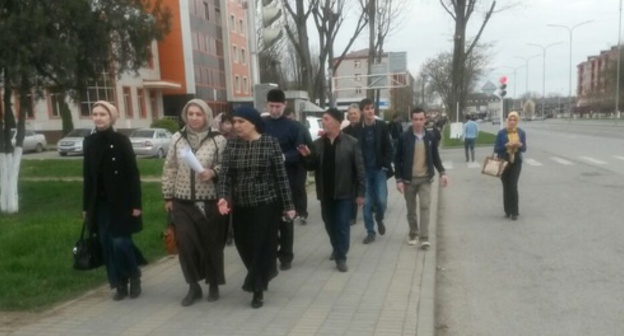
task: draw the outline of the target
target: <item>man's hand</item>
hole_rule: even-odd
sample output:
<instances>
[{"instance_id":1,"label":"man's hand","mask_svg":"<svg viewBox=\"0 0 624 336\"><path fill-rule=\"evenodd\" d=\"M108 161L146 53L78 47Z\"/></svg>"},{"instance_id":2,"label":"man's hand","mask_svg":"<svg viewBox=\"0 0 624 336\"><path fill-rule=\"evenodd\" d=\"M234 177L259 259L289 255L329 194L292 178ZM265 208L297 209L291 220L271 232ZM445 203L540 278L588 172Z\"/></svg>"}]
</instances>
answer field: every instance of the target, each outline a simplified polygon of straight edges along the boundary
<instances>
[{"instance_id":1,"label":"man's hand","mask_svg":"<svg viewBox=\"0 0 624 336\"><path fill-rule=\"evenodd\" d=\"M132 213L132 217L139 217L141 214L143 212L139 209L133 209Z\"/></svg>"},{"instance_id":2,"label":"man's hand","mask_svg":"<svg viewBox=\"0 0 624 336\"><path fill-rule=\"evenodd\" d=\"M225 215L229 213L230 211L229 205L227 201L224 199L220 199L217 204L218 206L219 211L221 215Z\"/></svg>"},{"instance_id":3,"label":"man's hand","mask_svg":"<svg viewBox=\"0 0 624 336\"><path fill-rule=\"evenodd\" d=\"M363 206L365 201L365 198L363 197L357 197L356 200L356 204L359 206Z\"/></svg>"},{"instance_id":4,"label":"man's hand","mask_svg":"<svg viewBox=\"0 0 624 336\"><path fill-rule=\"evenodd\" d=\"M298 152L304 157L311 155L311 152L309 148L305 145L301 145L297 147Z\"/></svg>"},{"instance_id":5,"label":"man's hand","mask_svg":"<svg viewBox=\"0 0 624 336\"><path fill-rule=\"evenodd\" d=\"M404 190L405 186L403 182L397 182L397 185L396 186L398 191L402 194L404 193Z\"/></svg>"},{"instance_id":6,"label":"man's hand","mask_svg":"<svg viewBox=\"0 0 624 336\"><path fill-rule=\"evenodd\" d=\"M440 183L442 187L446 187L448 184L448 178L445 173L444 175L441 175L440 179Z\"/></svg>"}]
</instances>

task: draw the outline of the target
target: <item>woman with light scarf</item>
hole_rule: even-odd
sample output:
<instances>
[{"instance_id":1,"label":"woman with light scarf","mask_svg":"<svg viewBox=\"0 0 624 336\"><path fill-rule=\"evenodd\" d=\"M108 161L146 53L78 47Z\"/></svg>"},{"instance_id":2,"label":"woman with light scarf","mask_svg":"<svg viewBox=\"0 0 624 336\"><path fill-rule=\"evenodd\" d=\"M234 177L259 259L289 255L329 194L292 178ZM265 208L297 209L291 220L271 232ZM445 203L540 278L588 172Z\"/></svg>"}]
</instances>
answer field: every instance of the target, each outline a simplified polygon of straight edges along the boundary
<instances>
[{"instance_id":1,"label":"woman with light scarf","mask_svg":"<svg viewBox=\"0 0 624 336\"><path fill-rule=\"evenodd\" d=\"M494 151L500 159L508 160L508 164L501 177L503 188L503 196L505 217L513 220L517 220L519 213L519 207L518 182L522 166L522 155L526 150L526 134L518 125L520 119L518 113L514 111L509 113L507 118L506 127L498 132L496 139Z\"/></svg>"}]
</instances>

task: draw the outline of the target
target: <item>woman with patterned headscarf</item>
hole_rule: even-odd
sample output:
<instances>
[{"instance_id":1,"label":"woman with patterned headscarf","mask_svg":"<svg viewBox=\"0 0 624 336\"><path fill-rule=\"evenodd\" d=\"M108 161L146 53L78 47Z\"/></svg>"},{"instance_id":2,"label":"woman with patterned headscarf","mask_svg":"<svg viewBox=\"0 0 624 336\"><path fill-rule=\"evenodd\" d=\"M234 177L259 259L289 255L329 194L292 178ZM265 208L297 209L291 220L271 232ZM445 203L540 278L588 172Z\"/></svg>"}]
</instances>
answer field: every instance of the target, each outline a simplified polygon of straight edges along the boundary
<instances>
[{"instance_id":1,"label":"woman with patterned headscarf","mask_svg":"<svg viewBox=\"0 0 624 336\"><path fill-rule=\"evenodd\" d=\"M507 167L503 173L501 179L503 186L503 192L504 210L506 217L516 221L519 214L519 207L518 182L522 165L522 154L527 150L525 131L518 127L520 118L518 113L514 111L509 113L507 118L506 127L498 132L496 139L494 150L499 158L509 161Z\"/></svg>"}]
</instances>

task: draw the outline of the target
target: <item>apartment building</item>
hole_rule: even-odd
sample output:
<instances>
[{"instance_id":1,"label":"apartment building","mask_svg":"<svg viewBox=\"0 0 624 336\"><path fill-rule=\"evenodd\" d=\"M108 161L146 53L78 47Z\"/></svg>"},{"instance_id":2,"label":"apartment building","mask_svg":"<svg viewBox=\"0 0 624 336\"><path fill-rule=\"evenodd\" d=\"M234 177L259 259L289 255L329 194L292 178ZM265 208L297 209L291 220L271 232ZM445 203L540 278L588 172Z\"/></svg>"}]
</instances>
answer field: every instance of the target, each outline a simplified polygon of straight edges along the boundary
<instances>
[{"instance_id":1,"label":"apartment building","mask_svg":"<svg viewBox=\"0 0 624 336\"><path fill-rule=\"evenodd\" d=\"M617 60L618 51L616 46L609 48L611 49L601 51L600 54L588 57L587 60L577 65L577 86L578 106L584 106L589 105L592 96L596 96L609 91L607 87L609 84L605 77L606 73L611 65Z\"/></svg>"}]
</instances>

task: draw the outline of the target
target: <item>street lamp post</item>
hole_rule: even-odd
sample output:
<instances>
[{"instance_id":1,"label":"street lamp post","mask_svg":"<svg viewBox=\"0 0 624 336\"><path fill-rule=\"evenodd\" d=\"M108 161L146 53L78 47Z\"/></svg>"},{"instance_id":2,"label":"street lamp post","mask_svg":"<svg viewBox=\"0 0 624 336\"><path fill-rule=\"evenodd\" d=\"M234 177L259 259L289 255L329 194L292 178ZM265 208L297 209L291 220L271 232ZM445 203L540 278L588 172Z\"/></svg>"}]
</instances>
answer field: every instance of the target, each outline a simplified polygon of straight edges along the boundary
<instances>
[{"instance_id":1,"label":"street lamp post","mask_svg":"<svg viewBox=\"0 0 624 336\"><path fill-rule=\"evenodd\" d=\"M546 78L545 80L546 66L546 53L547 49L553 46L561 44L563 42L554 42L556 43L552 43L545 46L539 44L529 43L527 44L530 46L534 46L542 49L543 67L543 80L542 101L541 116L544 117L545 99L545 84Z\"/></svg>"},{"instance_id":2,"label":"street lamp post","mask_svg":"<svg viewBox=\"0 0 624 336\"><path fill-rule=\"evenodd\" d=\"M572 117L572 70L573 66L572 59L573 33L575 28L593 22L593 20L588 20L583 22L570 26L554 24L549 24L546 26L550 27L563 28L567 30L569 34L569 80L568 111L570 119L571 121Z\"/></svg>"},{"instance_id":3,"label":"street lamp post","mask_svg":"<svg viewBox=\"0 0 624 336\"><path fill-rule=\"evenodd\" d=\"M617 58L616 90L615 103L616 123L620 116L619 105L620 86L621 52L621 34L622 12L622 0L619 0L619 13L618 36L618 51L617 55L618 59Z\"/></svg>"},{"instance_id":4,"label":"street lamp post","mask_svg":"<svg viewBox=\"0 0 624 336\"><path fill-rule=\"evenodd\" d=\"M527 57L518 56L514 56L514 58L520 59L524 61L525 62L526 72L525 89L525 93L528 94L529 92L529 64L530 60L531 60L541 55L534 55L527 58Z\"/></svg>"}]
</instances>

